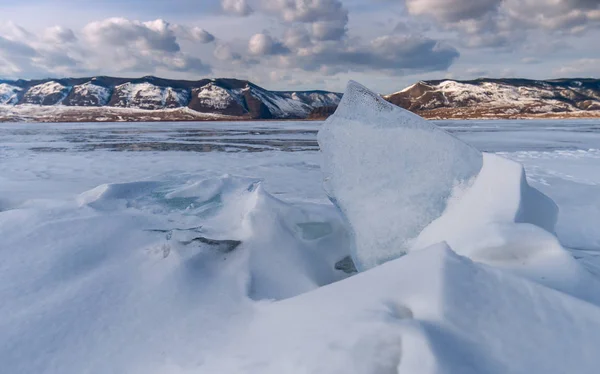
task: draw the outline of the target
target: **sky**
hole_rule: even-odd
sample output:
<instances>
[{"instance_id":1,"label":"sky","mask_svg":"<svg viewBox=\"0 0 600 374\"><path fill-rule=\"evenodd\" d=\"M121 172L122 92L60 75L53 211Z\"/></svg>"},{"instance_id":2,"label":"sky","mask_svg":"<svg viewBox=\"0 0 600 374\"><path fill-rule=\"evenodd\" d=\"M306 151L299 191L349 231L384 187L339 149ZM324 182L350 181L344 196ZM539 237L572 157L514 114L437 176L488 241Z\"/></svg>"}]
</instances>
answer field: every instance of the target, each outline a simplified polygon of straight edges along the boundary
<instances>
[{"instance_id":1,"label":"sky","mask_svg":"<svg viewBox=\"0 0 600 374\"><path fill-rule=\"evenodd\" d=\"M103 75L134 77L153 75L166 78L195 80L210 77L229 77L249 80L266 88L283 90L318 89L341 91L349 79L354 79L381 93L393 93L420 80L435 79L473 79L478 77L549 79L563 77L600 77L600 0L247 0L0 0L0 79L58 78Z\"/></svg>"}]
</instances>

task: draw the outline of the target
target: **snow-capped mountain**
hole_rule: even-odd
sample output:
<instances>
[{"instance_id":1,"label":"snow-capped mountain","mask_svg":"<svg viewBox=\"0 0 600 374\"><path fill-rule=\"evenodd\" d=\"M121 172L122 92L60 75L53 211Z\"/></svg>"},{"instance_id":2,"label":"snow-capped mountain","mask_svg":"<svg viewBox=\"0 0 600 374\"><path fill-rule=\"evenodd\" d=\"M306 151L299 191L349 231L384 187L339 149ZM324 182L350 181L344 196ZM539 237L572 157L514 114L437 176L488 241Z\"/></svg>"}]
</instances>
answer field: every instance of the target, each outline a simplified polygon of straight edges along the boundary
<instances>
[{"instance_id":1,"label":"snow-capped mountain","mask_svg":"<svg viewBox=\"0 0 600 374\"><path fill-rule=\"evenodd\" d=\"M0 105L13 105L17 103L19 99L19 94L22 90L21 88L11 85L4 83L0 84Z\"/></svg>"},{"instance_id":2,"label":"snow-capped mountain","mask_svg":"<svg viewBox=\"0 0 600 374\"><path fill-rule=\"evenodd\" d=\"M280 92L267 90L248 81L233 79L206 79L198 81L170 80L150 76L136 79L105 77L54 79L31 81L20 80L14 81L0 81L0 105L4 106L4 116L0 115L0 119L12 116L18 118L20 112L25 113L21 117L29 120L52 121L94 120L95 115L102 121L113 120L174 120L232 119L305 119L317 108L338 105L342 94L323 91Z\"/></svg>"},{"instance_id":3,"label":"snow-capped mountain","mask_svg":"<svg viewBox=\"0 0 600 374\"><path fill-rule=\"evenodd\" d=\"M48 106L60 104L69 94L72 88L71 86L62 84L56 81L49 81L29 87L19 102L25 104L35 104Z\"/></svg>"},{"instance_id":4,"label":"snow-capped mountain","mask_svg":"<svg viewBox=\"0 0 600 374\"><path fill-rule=\"evenodd\" d=\"M587 114L591 116L600 116L600 79L563 79L546 81L519 79L479 79L470 81L441 80L433 81L422 81L393 94L384 96L386 100L429 118L483 118L487 117L506 118L537 116L567 116Z\"/></svg>"},{"instance_id":5,"label":"snow-capped mountain","mask_svg":"<svg viewBox=\"0 0 600 374\"><path fill-rule=\"evenodd\" d=\"M93 82L87 82L80 85L75 85L70 93L63 102L64 105L75 106L103 106L108 104L111 96L111 90L106 87L94 84Z\"/></svg>"},{"instance_id":6,"label":"snow-capped mountain","mask_svg":"<svg viewBox=\"0 0 600 374\"><path fill-rule=\"evenodd\" d=\"M89 78L49 79L33 81L0 81L0 121L134 121L161 121L235 119L321 119L333 114L342 94L325 91L271 91L244 80L222 78L193 81L163 79L151 76L133 79L100 76ZM427 118L473 118L600 117L600 79L565 79L544 81L520 79L479 79L470 81L440 80L419 82L398 92L383 97L387 100Z\"/></svg>"}]
</instances>

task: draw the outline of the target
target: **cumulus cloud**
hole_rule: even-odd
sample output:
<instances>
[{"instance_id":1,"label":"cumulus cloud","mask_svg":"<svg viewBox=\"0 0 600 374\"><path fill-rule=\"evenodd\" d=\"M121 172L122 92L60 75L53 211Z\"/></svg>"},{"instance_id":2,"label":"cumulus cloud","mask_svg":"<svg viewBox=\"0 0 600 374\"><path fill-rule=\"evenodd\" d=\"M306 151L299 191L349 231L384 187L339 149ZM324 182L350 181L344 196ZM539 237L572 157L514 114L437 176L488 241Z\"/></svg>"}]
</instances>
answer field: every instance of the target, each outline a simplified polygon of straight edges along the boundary
<instances>
[{"instance_id":1,"label":"cumulus cloud","mask_svg":"<svg viewBox=\"0 0 600 374\"><path fill-rule=\"evenodd\" d=\"M0 25L0 74L15 77L36 77L53 75L57 76L94 73L104 74L126 72L149 74L159 71L191 73L204 75L211 72L211 66L197 57L183 51L176 37L184 30L192 41L207 43L215 40L214 36L201 28L195 27L189 29L160 20L144 22L119 18L111 18L90 23L81 30L82 39L78 38L73 30L60 26L50 27L35 35L20 27L10 24Z\"/></svg>"},{"instance_id":2,"label":"cumulus cloud","mask_svg":"<svg viewBox=\"0 0 600 374\"><path fill-rule=\"evenodd\" d=\"M263 6L265 10L276 15L284 21L290 23L305 23L311 25L310 29L314 38L318 40L338 40L346 34L348 21L348 11L339 0L263 0Z\"/></svg>"},{"instance_id":3,"label":"cumulus cloud","mask_svg":"<svg viewBox=\"0 0 600 374\"><path fill-rule=\"evenodd\" d=\"M406 10L412 15L427 17L435 21L440 28L448 30L458 31L463 37L464 45L475 48L486 47L505 47L509 45L517 45L523 41L528 30L537 29L560 33L582 33L591 28L600 26L600 1L596 0L457 0L453 1L439 0L406 0Z\"/></svg>"},{"instance_id":4,"label":"cumulus cloud","mask_svg":"<svg viewBox=\"0 0 600 374\"><path fill-rule=\"evenodd\" d=\"M374 39L366 45L354 45L335 43L321 43L309 48L302 49L297 55L283 57L282 60L285 66L307 70L319 71L326 75L333 75L341 72L356 71L368 71L375 70L392 74L401 74L442 70L446 70L460 54L455 48L425 37L413 36L385 35Z\"/></svg>"},{"instance_id":5,"label":"cumulus cloud","mask_svg":"<svg viewBox=\"0 0 600 374\"><path fill-rule=\"evenodd\" d=\"M219 42L213 52L214 57L221 61L237 61L242 60L241 54L233 49L231 45L227 43Z\"/></svg>"},{"instance_id":6,"label":"cumulus cloud","mask_svg":"<svg viewBox=\"0 0 600 374\"><path fill-rule=\"evenodd\" d=\"M247 16L253 13L253 9L249 5L246 0L221 0L221 6L224 11L228 13L233 14L240 16Z\"/></svg>"},{"instance_id":7,"label":"cumulus cloud","mask_svg":"<svg viewBox=\"0 0 600 374\"><path fill-rule=\"evenodd\" d=\"M204 44L212 42L215 40L215 36L207 31L203 29L198 27L195 27L191 29L191 34L194 40Z\"/></svg>"},{"instance_id":8,"label":"cumulus cloud","mask_svg":"<svg viewBox=\"0 0 600 374\"><path fill-rule=\"evenodd\" d=\"M253 55L258 56L263 56L285 54L289 53L289 49L280 42L269 35L264 33L260 33L252 36L249 41L248 48L249 52Z\"/></svg>"},{"instance_id":9,"label":"cumulus cloud","mask_svg":"<svg viewBox=\"0 0 600 374\"><path fill-rule=\"evenodd\" d=\"M198 42L202 44L207 44L212 42L216 40L216 37L205 29L195 26L190 28L182 25L174 24L169 26L170 28L178 39L182 39L194 42Z\"/></svg>"},{"instance_id":10,"label":"cumulus cloud","mask_svg":"<svg viewBox=\"0 0 600 374\"><path fill-rule=\"evenodd\" d=\"M456 0L452 1L444 0L406 0L406 7L409 12L416 15L426 15L434 17L437 20L443 22L457 22L465 20L479 18L496 9L502 2L502 0Z\"/></svg>"},{"instance_id":11,"label":"cumulus cloud","mask_svg":"<svg viewBox=\"0 0 600 374\"><path fill-rule=\"evenodd\" d=\"M146 50L168 52L179 52L180 48L173 30L166 21L159 19L147 22L143 22L121 18L110 18L105 20L90 23L84 27L83 32L86 39L93 44L115 47L136 47L142 50Z\"/></svg>"},{"instance_id":12,"label":"cumulus cloud","mask_svg":"<svg viewBox=\"0 0 600 374\"><path fill-rule=\"evenodd\" d=\"M47 28L44 32L43 36L43 40L50 43L60 44L73 43L77 41L77 38L72 30L68 28L60 26L52 26L54 27Z\"/></svg>"}]
</instances>

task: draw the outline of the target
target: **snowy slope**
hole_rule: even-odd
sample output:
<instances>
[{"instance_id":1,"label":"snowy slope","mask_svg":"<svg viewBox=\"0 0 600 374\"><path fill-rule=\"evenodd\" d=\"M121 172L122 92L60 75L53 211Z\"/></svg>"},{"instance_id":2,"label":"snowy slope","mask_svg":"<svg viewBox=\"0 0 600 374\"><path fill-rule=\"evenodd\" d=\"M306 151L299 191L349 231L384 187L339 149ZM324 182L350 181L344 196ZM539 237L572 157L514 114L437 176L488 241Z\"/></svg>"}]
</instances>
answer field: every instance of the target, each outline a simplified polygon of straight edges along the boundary
<instances>
[{"instance_id":1,"label":"snowy slope","mask_svg":"<svg viewBox=\"0 0 600 374\"><path fill-rule=\"evenodd\" d=\"M187 105L189 94L183 90L177 90L170 87L165 87L157 86L151 83L125 83L114 88L114 91L109 105L119 107L133 108L151 110L167 108L179 107Z\"/></svg>"},{"instance_id":2,"label":"snowy slope","mask_svg":"<svg viewBox=\"0 0 600 374\"><path fill-rule=\"evenodd\" d=\"M3 83L0 86L0 105L13 105L17 103L19 99L18 95L22 90L21 88L7 84Z\"/></svg>"},{"instance_id":3,"label":"snowy slope","mask_svg":"<svg viewBox=\"0 0 600 374\"><path fill-rule=\"evenodd\" d=\"M410 110L418 112L439 111L442 115L463 114L467 116L538 114L590 111L600 110L600 87L596 80L573 80L539 81L512 79L482 79L473 81L456 81L452 80L434 81L423 81L406 88L401 91L385 96L386 100Z\"/></svg>"},{"instance_id":4,"label":"snowy slope","mask_svg":"<svg viewBox=\"0 0 600 374\"><path fill-rule=\"evenodd\" d=\"M211 83L201 88L195 93L200 101L201 104L208 107L218 109L224 109L228 107L234 103L241 104L239 93L235 93L230 90L220 87Z\"/></svg>"},{"instance_id":5,"label":"snowy slope","mask_svg":"<svg viewBox=\"0 0 600 374\"><path fill-rule=\"evenodd\" d=\"M80 85L75 85L69 96L67 98L64 103L65 105L80 106L104 106L108 104L111 96L111 91L109 88L94 84L93 82L87 82Z\"/></svg>"},{"instance_id":6,"label":"snowy slope","mask_svg":"<svg viewBox=\"0 0 600 374\"><path fill-rule=\"evenodd\" d=\"M71 90L72 86L67 86L55 81L49 81L29 88L22 98L21 103L26 104L53 105L61 104L62 102L67 96Z\"/></svg>"}]
</instances>

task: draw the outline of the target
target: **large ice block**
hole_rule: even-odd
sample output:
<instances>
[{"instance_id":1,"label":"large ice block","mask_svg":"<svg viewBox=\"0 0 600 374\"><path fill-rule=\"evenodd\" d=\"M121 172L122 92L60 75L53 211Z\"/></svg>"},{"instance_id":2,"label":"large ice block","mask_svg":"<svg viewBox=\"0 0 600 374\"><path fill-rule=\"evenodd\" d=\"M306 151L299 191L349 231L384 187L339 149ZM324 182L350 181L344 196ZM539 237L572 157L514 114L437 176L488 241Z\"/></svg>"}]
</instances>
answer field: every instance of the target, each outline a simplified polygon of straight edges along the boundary
<instances>
[{"instance_id":1,"label":"large ice block","mask_svg":"<svg viewBox=\"0 0 600 374\"><path fill-rule=\"evenodd\" d=\"M444 212L449 198L455 189L469 185L478 174L482 166L482 155L479 151L412 113L387 102L378 95L358 83L351 81L336 112L324 124L318 135L318 141L324 156L323 165L326 192L341 211L347 221L354 238L351 253L358 269L364 270L405 254L421 231Z\"/></svg>"}]
</instances>

